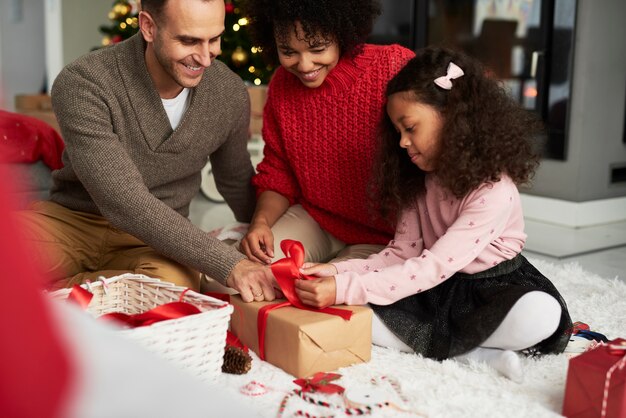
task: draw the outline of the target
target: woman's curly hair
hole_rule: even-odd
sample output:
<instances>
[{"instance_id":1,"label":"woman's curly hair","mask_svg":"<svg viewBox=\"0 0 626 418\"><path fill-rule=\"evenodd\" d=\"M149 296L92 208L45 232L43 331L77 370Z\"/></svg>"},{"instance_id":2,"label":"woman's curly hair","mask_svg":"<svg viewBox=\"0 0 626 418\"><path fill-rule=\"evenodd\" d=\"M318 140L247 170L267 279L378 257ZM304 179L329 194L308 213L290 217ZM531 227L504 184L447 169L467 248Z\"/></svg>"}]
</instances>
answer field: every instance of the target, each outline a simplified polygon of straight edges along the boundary
<instances>
[{"instance_id":1,"label":"woman's curly hair","mask_svg":"<svg viewBox=\"0 0 626 418\"><path fill-rule=\"evenodd\" d=\"M420 50L387 85L386 97L399 93L417 102L434 107L442 118L440 153L435 174L439 182L455 196L461 198L484 182L498 182L502 173L507 173L517 185L527 183L532 177L539 162L536 137L543 132L543 126L535 114L522 108L496 79L477 61L460 52L432 47ZM424 181L425 173L412 163L405 149L399 146L399 135L387 115L381 125L381 150L376 167L376 183L373 190L380 201L384 217L414 204L417 195L424 192ZM453 87L449 90L442 89L434 83L435 78L445 75L450 62L455 62L463 71L465 75L452 81Z\"/></svg>"},{"instance_id":2,"label":"woman's curly hair","mask_svg":"<svg viewBox=\"0 0 626 418\"><path fill-rule=\"evenodd\" d=\"M268 64L279 65L276 44L277 39L282 42L286 42L294 31L296 22L301 22L306 41L311 42L321 39L336 41L342 55L354 56L358 54L363 44L371 32L375 18L382 12L378 0L245 0L243 4L244 13L250 21L249 27L250 35L254 45L262 48L263 54Z\"/></svg>"}]
</instances>

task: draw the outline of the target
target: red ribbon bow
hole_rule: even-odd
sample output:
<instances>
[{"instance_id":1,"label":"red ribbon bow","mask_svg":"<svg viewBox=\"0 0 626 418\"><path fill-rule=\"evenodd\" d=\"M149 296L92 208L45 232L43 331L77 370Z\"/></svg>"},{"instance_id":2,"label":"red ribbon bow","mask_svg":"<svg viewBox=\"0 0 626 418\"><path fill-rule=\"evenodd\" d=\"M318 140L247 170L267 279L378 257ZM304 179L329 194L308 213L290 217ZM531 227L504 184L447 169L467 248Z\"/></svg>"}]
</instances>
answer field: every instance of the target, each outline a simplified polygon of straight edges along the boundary
<instances>
[{"instance_id":1,"label":"red ribbon bow","mask_svg":"<svg viewBox=\"0 0 626 418\"><path fill-rule=\"evenodd\" d=\"M292 381L302 387L301 392L319 392L329 394L337 393L342 394L345 390L342 386L330 383L331 381L339 379L342 375L333 373L318 372L310 378L302 378Z\"/></svg>"},{"instance_id":2,"label":"red ribbon bow","mask_svg":"<svg viewBox=\"0 0 626 418\"><path fill-rule=\"evenodd\" d=\"M304 247L299 241L291 240L283 240L280 245L282 250L286 257L277 261L271 265L271 269L283 293L288 301L262 307L259 311L257 322L259 345L259 356L263 361L265 358L265 351L264 346L267 318L270 311L286 306L292 305L300 309L339 316L345 320L350 320L353 311L328 307L323 309L314 308L303 304L299 299L295 291L295 279L302 279L309 280L317 278L316 277L304 275L299 271L304 261Z\"/></svg>"}]
</instances>

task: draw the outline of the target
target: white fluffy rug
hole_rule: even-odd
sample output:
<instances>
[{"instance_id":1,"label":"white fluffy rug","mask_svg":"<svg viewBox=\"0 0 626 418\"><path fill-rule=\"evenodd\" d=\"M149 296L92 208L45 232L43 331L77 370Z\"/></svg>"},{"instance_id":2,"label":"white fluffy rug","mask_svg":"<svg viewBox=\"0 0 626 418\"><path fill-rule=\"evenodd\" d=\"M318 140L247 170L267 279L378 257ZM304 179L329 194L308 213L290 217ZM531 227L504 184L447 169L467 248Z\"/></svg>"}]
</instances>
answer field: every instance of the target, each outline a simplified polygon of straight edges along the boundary
<instances>
[{"instance_id":1,"label":"white fluffy rug","mask_svg":"<svg viewBox=\"0 0 626 418\"><path fill-rule=\"evenodd\" d=\"M491 369L481 364L464 365L452 360L438 362L380 347L373 347L371 362L340 369L341 379L335 382L349 390L359 390L371 393L403 406L411 412L402 412L388 407L372 408L372 417L424 416L431 417L560 417L564 392L568 361L564 354L547 356L538 359L526 358L522 359L525 372L524 383L517 384L499 375ZM581 269L577 264L555 265L544 261L531 259L532 263L552 280L567 302L572 320L588 323L592 330L605 334L609 339L626 336L626 284L616 279L604 279ZM259 359L253 354L253 366L249 373L239 376L222 374L217 383L234 393L244 402L254 407L261 417L277 417L284 396L298 386L293 383L294 377ZM338 406L332 408L305 401L295 396L290 396L280 416L347 416L341 406L346 406L338 395L316 395L316 399ZM240 393L245 385L256 390L255 395ZM399 383L400 391L395 390L394 380ZM398 396L398 392L404 396L404 403Z\"/></svg>"}]
</instances>

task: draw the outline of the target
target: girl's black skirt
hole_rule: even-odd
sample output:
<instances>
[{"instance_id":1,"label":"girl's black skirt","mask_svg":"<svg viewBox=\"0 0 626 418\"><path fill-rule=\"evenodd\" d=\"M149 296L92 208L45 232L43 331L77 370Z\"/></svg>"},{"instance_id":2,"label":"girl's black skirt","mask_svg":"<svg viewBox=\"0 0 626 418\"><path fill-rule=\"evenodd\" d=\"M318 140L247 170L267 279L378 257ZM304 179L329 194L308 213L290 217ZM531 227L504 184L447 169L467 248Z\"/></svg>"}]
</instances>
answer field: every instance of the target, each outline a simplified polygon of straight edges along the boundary
<instances>
[{"instance_id":1,"label":"girl's black skirt","mask_svg":"<svg viewBox=\"0 0 626 418\"><path fill-rule=\"evenodd\" d=\"M559 327L552 336L529 349L528 353L539 354L563 352L569 340L572 324L565 302L553 284L520 254L511 260L503 262L485 271L474 274L457 273L439 285L427 291L410 296L389 305L370 305L374 311L392 332L415 351L426 357L441 360L463 354L479 346L496 330L512 307L524 294L534 291L542 291L551 295L560 303L562 311Z\"/></svg>"}]
</instances>

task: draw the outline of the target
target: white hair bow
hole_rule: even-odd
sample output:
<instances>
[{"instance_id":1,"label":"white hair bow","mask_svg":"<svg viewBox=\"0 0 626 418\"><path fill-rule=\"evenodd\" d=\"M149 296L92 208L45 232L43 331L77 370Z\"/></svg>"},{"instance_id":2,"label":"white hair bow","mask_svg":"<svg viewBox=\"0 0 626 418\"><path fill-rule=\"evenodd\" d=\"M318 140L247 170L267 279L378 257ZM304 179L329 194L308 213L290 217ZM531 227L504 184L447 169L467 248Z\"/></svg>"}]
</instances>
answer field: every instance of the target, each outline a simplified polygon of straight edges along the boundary
<instances>
[{"instance_id":1,"label":"white hair bow","mask_svg":"<svg viewBox=\"0 0 626 418\"><path fill-rule=\"evenodd\" d=\"M462 69L452 62L450 62L447 69L447 75L439 77L434 80L435 84L442 88L447 90L451 90L452 86L451 80L456 79L464 75L464 73Z\"/></svg>"}]
</instances>

